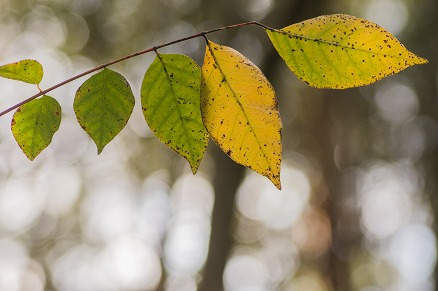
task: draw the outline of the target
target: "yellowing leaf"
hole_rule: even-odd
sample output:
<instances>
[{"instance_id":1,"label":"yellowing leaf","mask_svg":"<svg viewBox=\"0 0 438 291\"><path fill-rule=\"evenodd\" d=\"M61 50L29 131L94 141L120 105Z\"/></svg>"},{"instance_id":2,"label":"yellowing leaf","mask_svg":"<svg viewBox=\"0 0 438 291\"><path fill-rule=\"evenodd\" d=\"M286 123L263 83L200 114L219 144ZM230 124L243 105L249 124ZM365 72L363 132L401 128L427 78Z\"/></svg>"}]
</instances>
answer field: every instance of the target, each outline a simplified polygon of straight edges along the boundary
<instances>
[{"instance_id":1,"label":"yellowing leaf","mask_svg":"<svg viewBox=\"0 0 438 291\"><path fill-rule=\"evenodd\" d=\"M43 75L43 67L38 61L26 59L16 62L0 66L0 76L6 78L12 79L28 83L37 85L41 82Z\"/></svg>"},{"instance_id":2,"label":"yellowing leaf","mask_svg":"<svg viewBox=\"0 0 438 291\"><path fill-rule=\"evenodd\" d=\"M207 147L208 141L208 134L203 124L200 109L200 95L201 71L198 65L190 58L184 55L170 54L158 54L156 58L145 74L141 89L141 97L144 116L150 128L159 139L176 152L182 156L189 162L193 173L197 173L196 172Z\"/></svg>"},{"instance_id":3,"label":"yellowing leaf","mask_svg":"<svg viewBox=\"0 0 438 291\"><path fill-rule=\"evenodd\" d=\"M409 51L390 33L376 24L364 19L342 14L337 14L317 17L277 30L265 29L276 49L292 71L302 80L312 86L319 88L350 88L370 84L387 76L392 75L412 65L426 63L426 60L415 55Z\"/></svg>"},{"instance_id":4,"label":"yellowing leaf","mask_svg":"<svg viewBox=\"0 0 438 291\"><path fill-rule=\"evenodd\" d=\"M105 146L124 128L132 112L135 101L130 85L122 75L109 69L105 68L104 70L94 75L85 81L76 92L73 106L78 122L87 134L92 138L96 145L100 154Z\"/></svg>"},{"instance_id":5,"label":"yellowing leaf","mask_svg":"<svg viewBox=\"0 0 438 291\"><path fill-rule=\"evenodd\" d=\"M281 189L280 176L280 168L282 151L281 144L281 124L274 90L269 82L260 70L252 62L235 50L225 46L221 46L209 41L206 50L202 72L201 95L201 110L204 123L212 138L219 146L225 152L236 162L248 167L270 179L277 188Z\"/></svg>"},{"instance_id":6,"label":"yellowing leaf","mask_svg":"<svg viewBox=\"0 0 438 291\"><path fill-rule=\"evenodd\" d=\"M61 108L58 102L54 98L45 95L45 96L31 101L19 107L14 114L11 124L11 129L14 137L22 150L30 160L34 160L51 142L54 134L59 128L61 120Z\"/></svg>"}]
</instances>

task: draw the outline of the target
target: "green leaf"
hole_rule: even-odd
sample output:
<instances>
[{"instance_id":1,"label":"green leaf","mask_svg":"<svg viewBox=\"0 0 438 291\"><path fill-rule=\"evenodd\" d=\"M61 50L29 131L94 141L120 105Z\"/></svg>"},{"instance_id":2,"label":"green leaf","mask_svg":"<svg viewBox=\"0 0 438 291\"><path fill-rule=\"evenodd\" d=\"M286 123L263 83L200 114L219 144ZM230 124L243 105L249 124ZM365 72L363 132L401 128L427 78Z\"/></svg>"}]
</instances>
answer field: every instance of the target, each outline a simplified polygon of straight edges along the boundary
<instances>
[{"instance_id":1,"label":"green leaf","mask_svg":"<svg viewBox=\"0 0 438 291\"><path fill-rule=\"evenodd\" d=\"M75 97L73 106L78 122L84 130L94 141L100 154L104 148L126 125L134 107L135 100L130 86L126 79L120 74L109 69L105 68L104 70L94 75L84 82L77 91Z\"/></svg>"},{"instance_id":2,"label":"green leaf","mask_svg":"<svg viewBox=\"0 0 438 291\"><path fill-rule=\"evenodd\" d=\"M12 79L28 83L37 85L41 82L43 75L43 67L39 62L34 60L27 59L16 62L0 66L0 76L6 78Z\"/></svg>"},{"instance_id":3,"label":"green leaf","mask_svg":"<svg viewBox=\"0 0 438 291\"><path fill-rule=\"evenodd\" d=\"M267 34L278 52L292 71L302 80L312 86L319 88L335 88L340 89L366 85L396 73L412 65L428 63L425 59L418 57L408 50L390 33L376 24L364 19L342 14L337 14L317 17L277 30L266 29Z\"/></svg>"},{"instance_id":4,"label":"green leaf","mask_svg":"<svg viewBox=\"0 0 438 291\"><path fill-rule=\"evenodd\" d=\"M208 141L208 134L203 124L200 109L200 93L201 71L198 65L190 58L184 55L172 54L157 54L157 56L145 74L141 89L141 93L142 107L145 119L155 136L169 147L187 160L191 167L193 173L196 173L207 147Z\"/></svg>"},{"instance_id":5,"label":"green leaf","mask_svg":"<svg viewBox=\"0 0 438 291\"><path fill-rule=\"evenodd\" d=\"M201 97L201 109L204 123L212 138L218 145L231 159L240 164L248 167L260 174L269 178L277 188L281 190L280 175L280 167L282 155L281 136L281 122L274 90L272 86L263 74L260 69L244 56L232 48L215 44L209 40L206 50L202 72Z\"/></svg>"},{"instance_id":6,"label":"green leaf","mask_svg":"<svg viewBox=\"0 0 438 291\"><path fill-rule=\"evenodd\" d=\"M59 128L61 120L61 108L58 102L52 97L45 95L42 97L31 101L19 107L14 114L11 124L11 129L14 137L21 149L30 160L34 160L51 142L54 134Z\"/></svg>"}]
</instances>

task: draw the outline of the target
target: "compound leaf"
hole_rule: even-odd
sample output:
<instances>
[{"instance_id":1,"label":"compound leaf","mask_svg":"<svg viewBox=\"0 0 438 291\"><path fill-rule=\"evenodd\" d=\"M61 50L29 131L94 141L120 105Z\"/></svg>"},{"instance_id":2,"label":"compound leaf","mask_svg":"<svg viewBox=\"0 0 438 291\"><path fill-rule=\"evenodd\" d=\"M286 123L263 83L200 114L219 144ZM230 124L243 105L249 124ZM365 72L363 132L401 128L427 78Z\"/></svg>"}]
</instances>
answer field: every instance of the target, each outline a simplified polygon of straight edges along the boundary
<instances>
[{"instance_id":1,"label":"compound leaf","mask_svg":"<svg viewBox=\"0 0 438 291\"><path fill-rule=\"evenodd\" d=\"M202 71L201 96L201 110L204 123L212 138L219 146L227 154L236 162L248 167L270 179L277 188L281 189L280 176L280 168L282 152L281 143L281 123L275 93L272 86L260 70L249 60L234 49L208 41Z\"/></svg>"},{"instance_id":2,"label":"compound leaf","mask_svg":"<svg viewBox=\"0 0 438 291\"><path fill-rule=\"evenodd\" d=\"M59 128L61 120L61 108L58 102L52 97L45 95L42 97L31 101L19 107L14 114L11 123L11 129L14 137L21 149L30 160L34 160L51 142L54 134Z\"/></svg>"},{"instance_id":3,"label":"compound leaf","mask_svg":"<svg viewBox=\"0 0 438 291\"><path fill-rule=\"evenodd\" d=\"M278 52L293 72L302 80L312 86L319 88L336 88L340 89L360 86L369 84L388 76L392 75L412 65L426 63L426 60L415 55L409 51L390 33L376 24L364 19L352 16L339 14L316 17L278 30L266 29L267 34Z\"/></svg>"},{"instance_id":4,"label":"compound leaf","mask_svg":"<svg viewBox=\"0 0 438 291\"><path fill-rule=\"evenodd\" d=\"M109 69L105 69L86 80L77 91L75 97L73 106L78 122L84 130L94 141L100 154L104 148L126 125L134 107L135 100L130 86L126 79L120 74Z\"/></svg>"},{"instance_id":5,"label":"compound leaf","mask_svg":"<svg viewBox=\"0 0 438 291\"><path fill-rule=\"evenodd\" d=\"M145 74L141 89L141 93L142 107L145 119L155 136L169 147L187 160L191 167L193 173L196 173L207 147L208 141L208 133L203 124L200 108L200 96L201 70L197 64L190 58L184 55L172 54L157 54L157 56Z\"/></svg>"},{"instance_id":6,"label":"compound leaf","mask_svg":"<svg viewBox=\"0 0 438 291\"><path fill-rule=\"evenodd\" d=\"M43 75L43 67L39 62L35 60L26 59L20 61L0 66L0 76L5 78L12 79L28 83L37 85L41 82Z\"/></svg>"}]
</instances>

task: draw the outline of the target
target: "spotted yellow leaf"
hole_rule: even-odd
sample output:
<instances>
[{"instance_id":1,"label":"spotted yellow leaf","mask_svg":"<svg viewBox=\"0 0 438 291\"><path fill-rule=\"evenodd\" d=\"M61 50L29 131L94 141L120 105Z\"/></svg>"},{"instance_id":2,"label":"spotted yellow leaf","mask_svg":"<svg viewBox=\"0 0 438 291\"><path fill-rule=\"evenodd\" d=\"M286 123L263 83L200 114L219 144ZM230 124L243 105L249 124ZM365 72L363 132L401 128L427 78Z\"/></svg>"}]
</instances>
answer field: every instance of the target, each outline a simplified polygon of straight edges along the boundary
<instances>
[{"instance_id":1,"label":"spotted yellow leaf","mask_svg":"<svg viewBox=\"0 0 438 291\"><path fill-rule=\"evenodd\" d=\"M203 121L211 137L230 158L236 162L249 168L270 179L277 188L281 189L280 176L280 168L282 152L281 141L281 123L275 93L272 86L260 70L249 60L234 49L208 41L202 71L201 94L201 109Z\"/></svg>"},{"instance_id":2,"label":"spotted yellow leaf","mask_svg":"<svg viewBox=\"0 0 438 291\"><path fill-rule=\"evenodd\" d=\"M421 58L409 51L390 33L383 28L365 19L341 14L316 17L278 30L266 29L267 34L278 52L293 72L302 80L312 86L319 88L336 88L340 89L366 85L396 73L412 65L428 63L426 59Z\"/></svg>"}]
</instances>

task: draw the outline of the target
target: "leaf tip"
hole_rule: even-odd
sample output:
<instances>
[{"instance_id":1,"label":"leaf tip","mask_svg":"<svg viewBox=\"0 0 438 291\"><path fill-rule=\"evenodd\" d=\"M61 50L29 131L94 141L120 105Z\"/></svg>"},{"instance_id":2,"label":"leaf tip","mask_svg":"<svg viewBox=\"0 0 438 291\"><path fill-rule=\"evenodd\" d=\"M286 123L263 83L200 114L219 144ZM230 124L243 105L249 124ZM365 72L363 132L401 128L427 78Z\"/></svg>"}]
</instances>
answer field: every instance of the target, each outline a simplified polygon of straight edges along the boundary
<instances>
[{"instance_id":1,"label":"leaf tip","mask_svg":"<svg viewBox=\"0 0 438 291\"><path fill-rule=\"evenodd\" d=\"M97 153L99 156L102 152L104 148L104 146L97 146Z\"/></svg>"},{"instance_id":2,"label":"leaf tip","mask_svg":"<svg viewBox=\"0 0 438 291\"><path fill-rule=\"evenodd\" d=\"M421 57L417 57L418 59L418 64L427 64L429 62L428 59L426 59Z\"/></svg>"},{"instance_id":3,"label":"leaf tip","mask_svg":"<svg viewBox=\"0 0 438 291\"><path fill-rule=\"evenodd\" d=\"M196 175L198 168L198 166L196 165L191 165L192 174L195 175Z\"/></svg>"},{"instance_id":4,"label":"leaf tip","mask_svg":"<svg viewBox=\"0 0 438 291\"><path fill-rule=\"evenodd\" d=\"M27 155L26 153L26 157L31 161L34 161L37 156L38 155Z\"/></svg>"},{"instance_id":5,"label":"leaf tip","mask_svg":"<svg viewBox=\"0 0 438 291\"><path fill-rule=\"evenodd\" d=\"M281 190L282 188L280 179L279 175L275 175L277 176L269 177L269 178L274 185L278 190Z\"/></svg>"},{"instance_id":6,"label":"leaf tip","mask_svg":"<svg viewBox=\"0 0 438 291\"><path fill-rule=\"evenodd\" d=\"M193 175L196 175L197 172L201 162L202 158L203 154L204 156L205 148L204 151L199 159L190 160L188 157L185 157L185 158L188 162L191 168Z\"/></svg>"},{"instance_id":7,"label":"leaf tip","mask_svg":"<svg viewBox=\"0 0 438 291\"><path fill-rule=\"evenodd\" d=\"M102 142L101 140L95 139L93 136L92 139L94 143L96 146L97 150L97 154L100 155L105 147L108 143L109 142Z\"/></svg>"}]
</instances>

